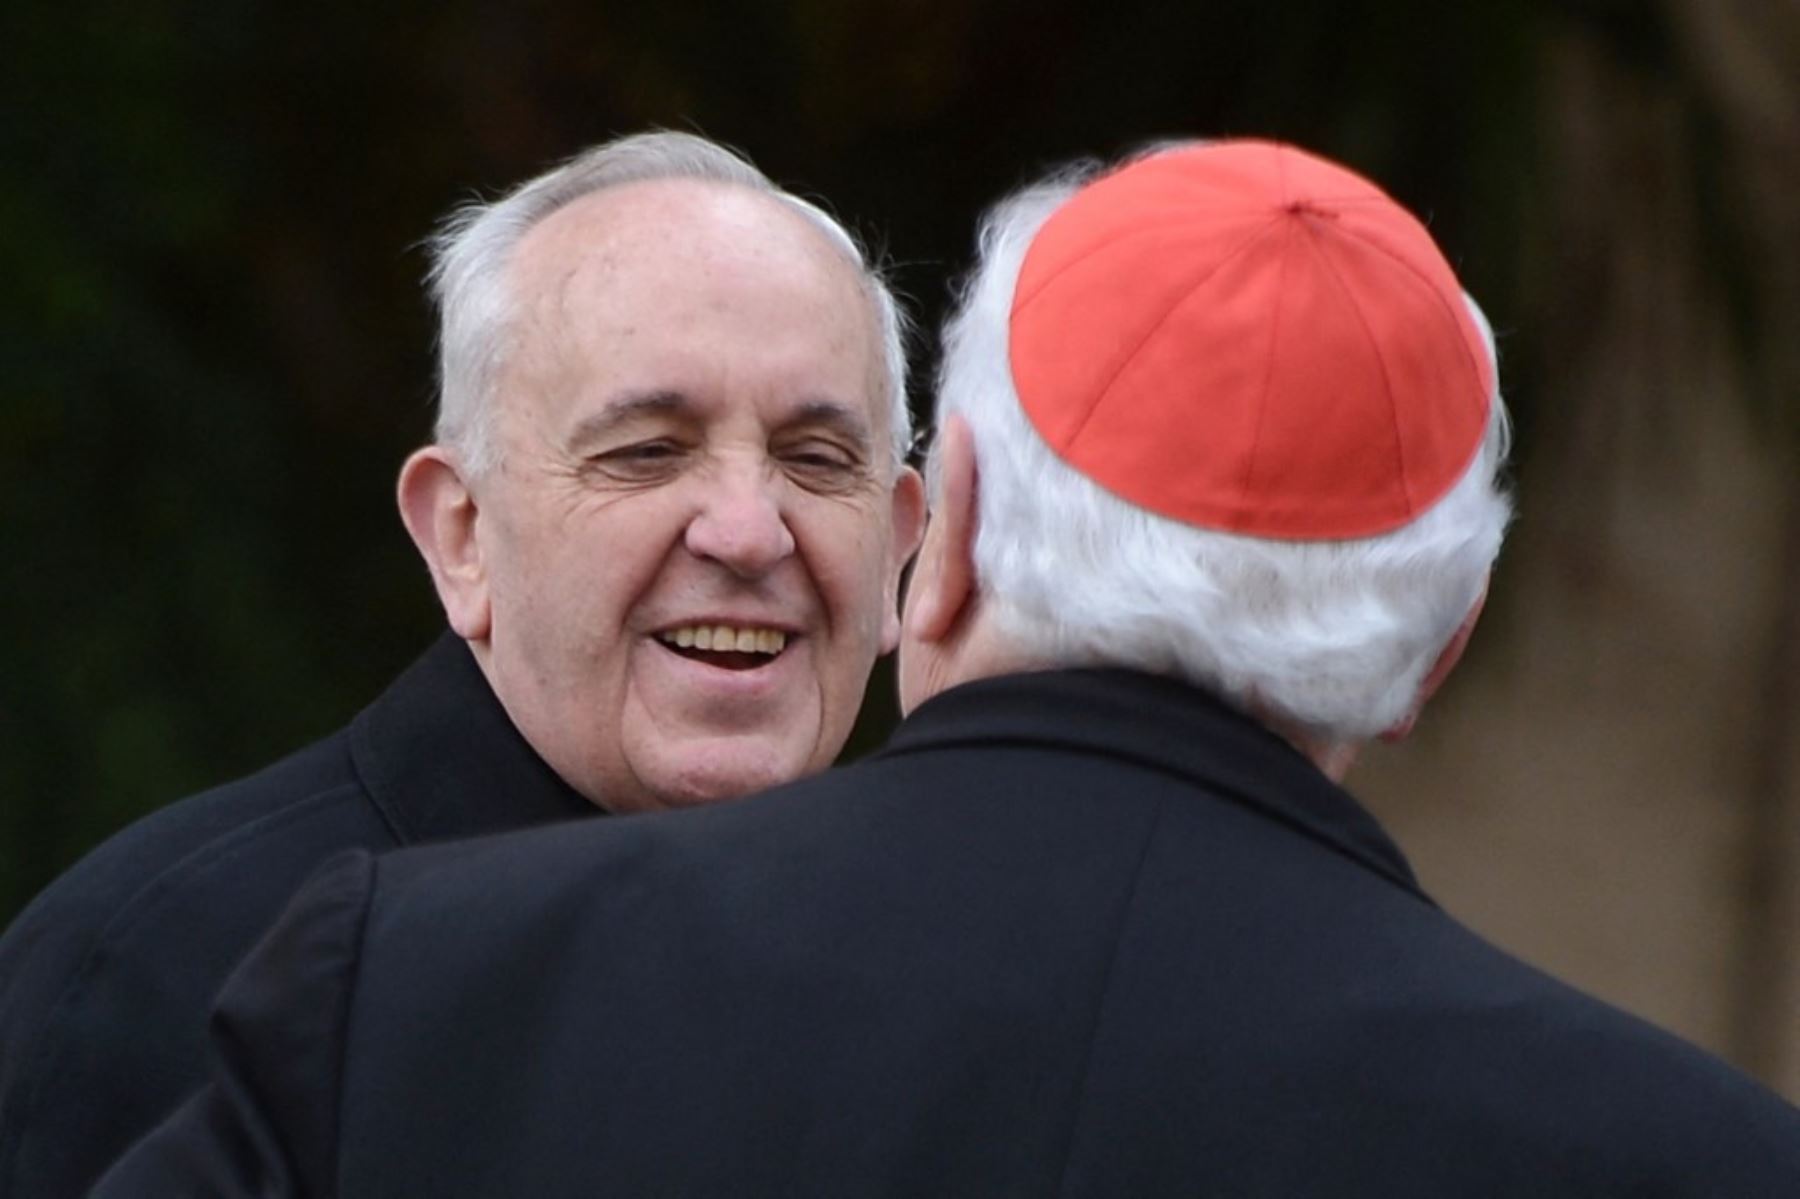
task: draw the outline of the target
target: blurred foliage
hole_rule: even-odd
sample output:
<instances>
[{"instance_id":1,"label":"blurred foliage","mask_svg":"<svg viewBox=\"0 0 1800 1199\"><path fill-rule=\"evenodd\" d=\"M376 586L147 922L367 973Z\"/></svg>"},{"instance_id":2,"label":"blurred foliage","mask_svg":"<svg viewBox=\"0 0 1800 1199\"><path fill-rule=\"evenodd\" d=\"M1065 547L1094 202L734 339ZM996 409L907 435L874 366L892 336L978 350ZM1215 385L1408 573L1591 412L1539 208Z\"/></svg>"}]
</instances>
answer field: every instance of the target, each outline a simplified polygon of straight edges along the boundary
<instances>
[{"instance_id":1,"label":"blurred foliage","mask_svg":"<svg viewBox=\"0 0 1800 1199\"><path fill-rule=\"evenodd\" d=\"M980 207L1045 166L1173 135L1265 134L1300 141L1362 168L1426 218L1505 335L1513 401L1528 439L1541 364L1531 353L1532 288L1555 288L1555 271L1526 252L1541 236L1544 47L1576 27L1643 71L1671 71L1671 34L1651 5L1411 0L1161 3L1144 0L787 0L783 3L348 3L38 0L0 14L0 267L8 317L0 327L0 483L6 564L0 611L0 920L97 840L153 806L245 771L336 726L370 698L440 627L428 584L391 508L392 473L430 426L431 334L417 241L471 190L490 194L599 139L653 125L695 129L743 148L776 178L823 197L895 260L895 277L929 330L967 260ZM892 717L885 674L857 740L865 746ZM915 403L928 396L931 349L920 339Z\"/></svg>"}]
</instances>

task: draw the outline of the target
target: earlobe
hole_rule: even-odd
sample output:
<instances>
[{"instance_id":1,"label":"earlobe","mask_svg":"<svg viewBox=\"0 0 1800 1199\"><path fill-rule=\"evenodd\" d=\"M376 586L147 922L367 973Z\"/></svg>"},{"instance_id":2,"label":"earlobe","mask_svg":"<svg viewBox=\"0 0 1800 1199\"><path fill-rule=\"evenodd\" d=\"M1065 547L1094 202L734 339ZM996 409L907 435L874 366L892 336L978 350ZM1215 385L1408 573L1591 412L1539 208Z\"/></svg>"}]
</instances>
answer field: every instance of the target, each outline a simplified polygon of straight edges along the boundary
<instances>
[{"instance_id":1,"label":"earlobe","mask_svg":"<svg viewBox=\"0 0 1800 1199\"><path fill-rule=\"evenodd\" d=\"M978 516L975 508L978 484L971 434L967 424L961 417L950 417L939 432L939 492L911 587L907 609L908 631L915 639L927 643L942 642L956 629L973 596L975 584L973 556Z\"/></svg>"},{"instance_id":2,"label":"earlobe","mask_svg":"<svg viewBox=\"0 0 1800 1199\"><path fill-rule=\"evenodd\" d=\"M477 534L479 512L477 502L453 459L441 446L431 445L414 452L402 466L397 485L397 501L403 523L426 563L451 628L466 640L479 641L489 637L491 618L485 570Z\"/></svg>"}]
</instances>

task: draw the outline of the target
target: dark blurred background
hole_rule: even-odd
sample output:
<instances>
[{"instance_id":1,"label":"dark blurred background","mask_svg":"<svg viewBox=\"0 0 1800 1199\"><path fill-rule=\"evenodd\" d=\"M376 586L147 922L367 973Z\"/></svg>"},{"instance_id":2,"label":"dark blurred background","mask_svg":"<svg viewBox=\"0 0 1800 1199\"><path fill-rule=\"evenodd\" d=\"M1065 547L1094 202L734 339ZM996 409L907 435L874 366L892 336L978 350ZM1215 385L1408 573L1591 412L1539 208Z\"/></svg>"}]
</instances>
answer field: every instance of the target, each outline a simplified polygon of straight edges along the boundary
<instances>
[{"instance_id":1,"label":"dark blurred background","mask_svg":"<svg viewBox=\"0 0 1800 1199\"><path fill-rule=\"evenodd\" d=\"M441 617L390 500L395 468L431 424L432 336L418 240L458 201L504 188L599 139L652 126L693 129L742 148L779 181L823 198L884 252L928 331L969 259L976 212L1046 166L1175 134L1291 138L1362 169L1423 216L1501 332L1503 379L1517 419L1521 518L1472 661L1414 747L1376 756L1359 783L1449 907L1509 946L1800 1091L1800 634L1800 4L1792 0L1191 2L1020 0L666 0L665 4L150 0L28 0L0 14L0 522L0 922L86 849L143 811L271 760L344 722L436 633ZM857 738L866 746L893 716L884 672ZM929 410L928 336L914 350L916 409Z\"/></svg>"}]
</instances>

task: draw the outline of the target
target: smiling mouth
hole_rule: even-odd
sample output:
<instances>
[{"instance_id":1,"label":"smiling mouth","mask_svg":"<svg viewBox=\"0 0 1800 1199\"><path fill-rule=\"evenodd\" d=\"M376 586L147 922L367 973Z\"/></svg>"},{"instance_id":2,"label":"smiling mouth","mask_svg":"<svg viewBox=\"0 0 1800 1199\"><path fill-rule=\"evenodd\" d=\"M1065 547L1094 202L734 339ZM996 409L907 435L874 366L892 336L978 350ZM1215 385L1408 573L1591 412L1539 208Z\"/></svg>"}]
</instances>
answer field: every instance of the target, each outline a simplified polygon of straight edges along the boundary
<instances>
[{"instance_id":1,"label":"smiling mouth","mask_svg":"<svg viewBox=\"0 0 1800 1199\"><path fill-rule=\"evenodd\" d=\"M679 656L729 670L751 670L766 664L785 650L789 635L776 629L721 625L692 625L666 630L657 635L659 641Z\"/></svg>"}]
</instances>

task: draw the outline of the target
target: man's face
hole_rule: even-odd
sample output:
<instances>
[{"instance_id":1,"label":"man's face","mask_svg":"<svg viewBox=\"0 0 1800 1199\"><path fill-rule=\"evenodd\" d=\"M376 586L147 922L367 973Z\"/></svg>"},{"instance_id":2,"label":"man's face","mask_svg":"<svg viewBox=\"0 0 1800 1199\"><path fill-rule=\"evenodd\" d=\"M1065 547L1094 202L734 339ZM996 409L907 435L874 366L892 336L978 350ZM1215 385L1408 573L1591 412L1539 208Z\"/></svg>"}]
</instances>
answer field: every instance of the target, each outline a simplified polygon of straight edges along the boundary
<instances>
[{"instance_id":1,"label":"man's face","mask_svg":"<svg viewBox=\"0 0 1800 1199\"><path fill-rule=\"evenodd\" d=\"M666 807L732 796L829 766L850 731L874 658L896 642L895 591L901 564L916 542L921 503L916 475L892 470L879 330L854 265L781 201L743 189L685 180L619 186L581 199L547 218L520 243L510 280L519 305L497 399L502 465L471 482L489 623L473 647L508 712L545 761L576 788L614 812Z\"/></svg>"}]
</instances>

